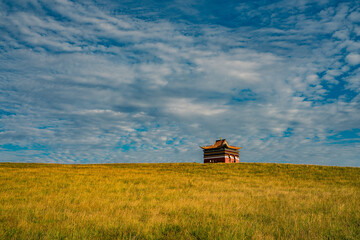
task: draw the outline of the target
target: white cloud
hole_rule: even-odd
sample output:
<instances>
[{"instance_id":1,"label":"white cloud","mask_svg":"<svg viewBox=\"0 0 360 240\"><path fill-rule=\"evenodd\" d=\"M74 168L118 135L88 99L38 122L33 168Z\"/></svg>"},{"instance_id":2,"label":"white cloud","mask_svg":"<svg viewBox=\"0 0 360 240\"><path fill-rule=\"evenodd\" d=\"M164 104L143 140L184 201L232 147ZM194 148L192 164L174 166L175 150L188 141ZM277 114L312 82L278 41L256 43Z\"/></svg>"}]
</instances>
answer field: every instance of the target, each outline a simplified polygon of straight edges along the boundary
<instances>
[{"instance_id":1,"label":"white cloud","mask_svg":"<svg viewBox=\"0 0 360 240\"><path fill-rule=\"evenodd\" d=\"M346 61L351 65L358 65L360 62L360 54L355 53L351 53L346 56Z\"/></svg>"},{"instance_id":2,"label":"white cloud","mask_svg":"<svg viewBox=\"0 0 360 240\"><path fill-rule=\"evenodd\" d=\"M349 35L348 31L346 30L339 30L341 31L337 31L333 34L333 38L334 37L338 38L342 40L348 39Z\"/></svg>"},{"instance_id":3,"label":"white cloud","mask_svg":"<svg viewBox=\"0 0 360 240\"><path fill-rule=\"evenodd\" d=\"M351 13L348 17L351 21L356 22L360 22L360 13L359 11L355 11Z\"/></svg>"},{"instance_id":4,"label":"white cloud","mask_svg":"<svg viewBox=\"0 0 360 240\"><path fill-rule=\"evenodd\" d=\"M223 106L215 106L211 104L206 104L194 103L194 99L178 98L175 98L171 99L167 99L166 101L167 111L176 115L182 116L183 117L204 116L214 117L216 115L223 114L226 110L227 109Z\"/></svg>"},{"instance_id":5,"label":"white cloud","mask_svg":"<svg viewBox=\"0 0 360 240\"><path fill-rule=\"evenodd\" d=\"M315 74L310 74L312 75L308 75L306 78L306 79L309 85L310 84L317 84L319 80L319 77Z\"/></svg>"}]
</instances>

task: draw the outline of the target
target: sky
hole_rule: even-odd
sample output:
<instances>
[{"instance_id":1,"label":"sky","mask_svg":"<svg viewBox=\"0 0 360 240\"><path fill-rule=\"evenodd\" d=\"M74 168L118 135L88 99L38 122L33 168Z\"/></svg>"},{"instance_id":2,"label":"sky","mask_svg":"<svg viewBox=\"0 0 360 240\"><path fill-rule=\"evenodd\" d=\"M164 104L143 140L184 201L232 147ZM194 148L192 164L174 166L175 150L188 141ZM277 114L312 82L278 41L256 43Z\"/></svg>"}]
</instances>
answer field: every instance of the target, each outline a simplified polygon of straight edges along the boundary
<instances>
[{"instance_id":1,"label":"sky","mask_svg":"<svg viewBox=\"0 0 360 240\"><path fill-rule=\"evenodd\" d=\"M232 145L241 147L239 161L350 166L360 166L360 1L302 0L261 1L193 0L162 1L148 0L131 1L91 0L81 1L59 0L0 0L0 162L84 163L181 162L202 162L202 151L199 146L212 145L216 139L224 138Z\"/></svg>"}]
</instances>

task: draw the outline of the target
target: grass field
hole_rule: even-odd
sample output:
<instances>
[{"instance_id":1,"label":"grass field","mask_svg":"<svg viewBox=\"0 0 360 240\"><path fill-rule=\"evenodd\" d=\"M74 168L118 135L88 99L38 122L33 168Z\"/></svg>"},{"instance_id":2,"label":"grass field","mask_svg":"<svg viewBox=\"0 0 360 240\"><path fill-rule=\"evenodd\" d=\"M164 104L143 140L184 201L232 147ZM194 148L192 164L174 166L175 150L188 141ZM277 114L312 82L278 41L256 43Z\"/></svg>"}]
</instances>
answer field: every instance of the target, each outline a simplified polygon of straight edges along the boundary
<instances>
[{"instance_id":1,"label":"grass field","mask_svg":"<svg viewBox=\"0 0 360 240\"><path fill-rule=\"evenodd\" d=\"M251 163L229 164L139 164L75 165L0 163L0 239L360 239L360 168L350 168L281 164L257 164Z\"/></svg>"}]
</instances>

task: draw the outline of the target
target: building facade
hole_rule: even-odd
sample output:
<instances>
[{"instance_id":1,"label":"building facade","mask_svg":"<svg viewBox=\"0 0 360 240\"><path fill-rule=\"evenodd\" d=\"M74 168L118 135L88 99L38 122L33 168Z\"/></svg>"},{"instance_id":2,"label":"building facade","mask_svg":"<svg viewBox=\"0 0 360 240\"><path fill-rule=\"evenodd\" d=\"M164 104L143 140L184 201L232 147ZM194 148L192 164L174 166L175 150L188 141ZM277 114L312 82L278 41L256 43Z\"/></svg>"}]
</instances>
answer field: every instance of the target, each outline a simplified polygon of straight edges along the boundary
<instances>
[{"instance_id":1,"label":"building facade","mask_svg":"<svg viewBox=\"0 0 360 240\"><path fill-rule=\"evenodd\" d=\"M241 147L237 147L231 146L227 143L226 139L219 139L221 140L216 140L216 141L213 145L207 146L199 146L203 149L204 155L204 163L239 163L239 149L241 149Z\"/></svg>"}]
</instances>

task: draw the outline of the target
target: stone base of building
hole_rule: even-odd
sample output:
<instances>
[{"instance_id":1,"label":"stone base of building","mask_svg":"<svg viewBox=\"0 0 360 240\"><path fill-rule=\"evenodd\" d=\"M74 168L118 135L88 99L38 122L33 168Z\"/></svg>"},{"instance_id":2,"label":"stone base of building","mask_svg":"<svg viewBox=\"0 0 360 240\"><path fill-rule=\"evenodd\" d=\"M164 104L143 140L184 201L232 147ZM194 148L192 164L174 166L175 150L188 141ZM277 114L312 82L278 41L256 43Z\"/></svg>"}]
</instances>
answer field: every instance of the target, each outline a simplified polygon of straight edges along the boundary
<instances>
[{"instance_id":1,"label":"stone base of building","mask_svg":"<svg viewBox=\"0 0 360 240\"><path fill-rule=\"evenodd\" d=\"M204 163L239 163L239 158L237 157L219 157L215 158L204 158Z\"/></svg>"}]
</instances>

